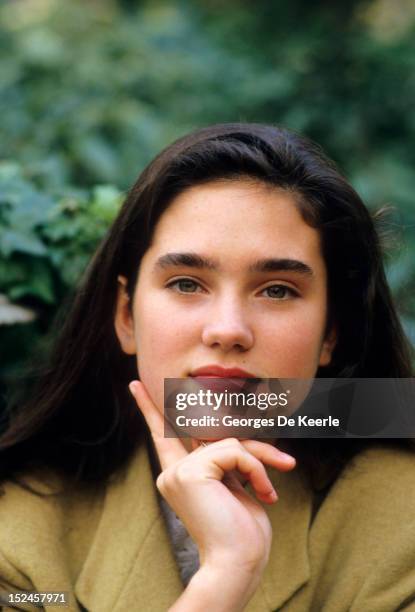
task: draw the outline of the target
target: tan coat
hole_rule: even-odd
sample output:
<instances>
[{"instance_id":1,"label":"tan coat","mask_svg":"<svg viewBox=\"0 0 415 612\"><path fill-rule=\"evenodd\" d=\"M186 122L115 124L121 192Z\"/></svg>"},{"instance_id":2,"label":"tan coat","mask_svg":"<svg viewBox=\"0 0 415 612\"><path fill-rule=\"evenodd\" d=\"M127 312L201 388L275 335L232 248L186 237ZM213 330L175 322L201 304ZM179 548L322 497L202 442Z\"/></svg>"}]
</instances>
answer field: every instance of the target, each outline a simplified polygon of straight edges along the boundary
<instances>
[{"instance_id":1,"label":"tan coat","mask_svg":"<svg viewBox=\"0 0 415 612\"><path fill-rule=\"evenodd\" d=\"M250 612L267 612L280 609L286 612L322 611L327 612L390 612L398 610L415 610L415 453L377 448L358 455L336 482L312 522L312 495L297 473L285 474L273 473L281 501L268 509L274 533L271 556L260 586L246 609ZM61 497L39 497L8 482L5 495L0 498L0 590L68 591L70 598L69 611L86 609L90 612L165 612L183 590L158 503L146 449L137 452L125 474L100 494L78 490Z\"/></svg>"}]
</instances>

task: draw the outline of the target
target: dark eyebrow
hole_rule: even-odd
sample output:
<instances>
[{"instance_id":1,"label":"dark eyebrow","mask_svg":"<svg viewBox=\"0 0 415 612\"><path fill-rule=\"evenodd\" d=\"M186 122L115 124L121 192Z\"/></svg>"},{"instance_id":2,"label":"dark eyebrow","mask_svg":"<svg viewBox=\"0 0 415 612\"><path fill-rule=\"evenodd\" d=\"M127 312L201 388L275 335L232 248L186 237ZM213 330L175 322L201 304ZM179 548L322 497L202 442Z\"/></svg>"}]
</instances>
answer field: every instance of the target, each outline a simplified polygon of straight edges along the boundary
<instances>
[{"instance_id":1,"label":"dark eyebrow","mask_svg":"<svg viewBox=\"0 0 415 612\"><path fill-rule=\"evenodd\" d=\"M201 269L217 270L219 266L218 263L211 259L192 253L168 253L158 258L155 264L155 268L166 268L171 266L175 266L177 267L182 266Z\"/></svg>"},{"instance_id":2,"label":"dark eyebrow","mask_svg":"<svg viewBox=\"0 0 415 612\"><path fill-rule=\"evenodd\" d=\"M219 264L214 260L191 252L175 253L174 252L165 254L158 258L155 264L155 268L181 267L188 267L200 269L215 270L219 269ZM290 271L309 276L314 274L312 268L303 262L297 260L285 258L270 258L257 261L248 268L252 272L271 272Z\"/></svg>"},{"instance_id":3,"label":"dark eyebrow","mask_svg":"<svg viewBox=\"0 0 415 612\"><path fill-rule=\"evenodd\" d=\"M250 266L250 271L257 272L271 272L290 271L309 276L313 276L314 273L311 267L303 262L298 260L283 258L271 258L269 259L259 260Z\"/></svg>"}]
</instances>

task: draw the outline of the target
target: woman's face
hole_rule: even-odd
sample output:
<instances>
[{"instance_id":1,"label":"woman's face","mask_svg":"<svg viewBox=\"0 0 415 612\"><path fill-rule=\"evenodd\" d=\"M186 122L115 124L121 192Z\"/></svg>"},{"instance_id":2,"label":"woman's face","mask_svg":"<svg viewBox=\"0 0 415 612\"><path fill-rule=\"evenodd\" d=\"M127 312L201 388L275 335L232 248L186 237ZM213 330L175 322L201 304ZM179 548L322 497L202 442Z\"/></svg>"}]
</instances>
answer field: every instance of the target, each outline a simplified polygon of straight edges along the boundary
<instances>
[{"instance_id":1,"label":"woman's face","mask_svg":"<svg viewBox=\"0 0 415 612\"><path fill-rule=\"evenodd\" d=\"M336 334L325 337L327 313L327 288L326 267L321 251L319 232L305 223L295 205L293 195L257 182L242 180L213 182L188 189L175 198L156 226L153 241L142 260L130 311L122 277L115 322L118 336L125 353L137 353L137 363L140 377L158 407L162 410L164 379L189 377L202 367L216 365L225 368L239 368L258 378L313 378L319 365L329 364Z\"/></svg>"}]
</instances>

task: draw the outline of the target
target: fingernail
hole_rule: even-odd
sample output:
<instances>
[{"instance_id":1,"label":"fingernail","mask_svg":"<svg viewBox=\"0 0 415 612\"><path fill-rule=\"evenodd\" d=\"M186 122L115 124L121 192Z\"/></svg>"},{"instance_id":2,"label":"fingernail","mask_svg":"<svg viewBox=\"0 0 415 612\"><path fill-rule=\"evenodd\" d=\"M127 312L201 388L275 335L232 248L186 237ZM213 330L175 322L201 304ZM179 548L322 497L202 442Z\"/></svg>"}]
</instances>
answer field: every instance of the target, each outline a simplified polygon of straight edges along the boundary
<instances>
[{"instance_id":1,"label":"fingernail","mask_svg":"<svg viewBox=\"0 0 415 612\"><path fill-rule=\"evenodd\" d=\"M275 490L272 490L268 495L270 501L275 502L278 498L278 496Z\"/></svg>"},{"instance_id":2,"label":"fingernail","mask_svg":"<svg viewBox=\"0 0 415 612\"><path fill-rule=\"evenodd\" d=\"M296 463L296 459L292 456L286 453L281 451L281 458L286 461L290 463L294 464Z\"/></svg>"},{"instance_id":3,"label":"fingernail","mask_svg":"<svg viewBox=\"0 0 415 612\"><path fill-rule=\"evenodd\" d=\"M133 381L129 383L129 389L132 395L135 397L136 383L137 382Z\"/></svg>"}]
</instances>

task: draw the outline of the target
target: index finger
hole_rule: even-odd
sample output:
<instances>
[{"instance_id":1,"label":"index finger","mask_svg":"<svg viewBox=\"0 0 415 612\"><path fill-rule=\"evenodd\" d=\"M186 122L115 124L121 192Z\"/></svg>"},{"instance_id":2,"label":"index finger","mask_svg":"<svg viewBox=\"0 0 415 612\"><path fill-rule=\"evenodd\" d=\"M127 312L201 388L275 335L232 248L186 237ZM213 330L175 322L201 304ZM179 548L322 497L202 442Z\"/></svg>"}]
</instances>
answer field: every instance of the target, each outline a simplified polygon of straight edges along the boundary
<instances>
[{"instance_id":1,"label":"index finger","mask_svg":"<svg viewBox=\"0 0 415 612\"><path fill-rule=\"evenodd\" d=\"M181 459L189 454L188 453L179 438L166 438L164 435L164 419L162 415L151 399L142 382L134 379L129 385L129 389L135 399L138 407L143 415L149 428L160 462L162 470L176 463Z\"/></svg>"}]
</instances>

